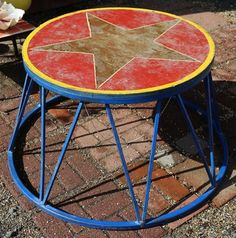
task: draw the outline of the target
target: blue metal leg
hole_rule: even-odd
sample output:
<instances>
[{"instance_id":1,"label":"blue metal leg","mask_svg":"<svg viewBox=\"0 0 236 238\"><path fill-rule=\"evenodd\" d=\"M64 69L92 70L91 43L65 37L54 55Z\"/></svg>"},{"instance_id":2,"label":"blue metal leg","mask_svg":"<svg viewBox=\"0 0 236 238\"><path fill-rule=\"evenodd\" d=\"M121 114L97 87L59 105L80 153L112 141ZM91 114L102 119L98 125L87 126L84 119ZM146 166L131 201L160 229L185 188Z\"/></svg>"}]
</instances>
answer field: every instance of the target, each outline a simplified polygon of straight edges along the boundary
<instances>
[{"instance_id":1,"label":"blue metal leg","mask_svg":"<svg viewBox=\"0 0 236 238\"><path fill-rule=\"evenodd\" d=\"M107 103L106 106L106 110L110 124L112 128L113 133L116 143L117 148L121 161L127 184L129 189L130 194L137 221L140 222L141 219L137 201L135 195L133 188L133 187L129 174L128 169L124 156L118 133L116 129L116 128L113 116L109 105Z\"/></svg>"},{"instance_id":2,"label":"blue metal leg","mask_svg":"<svg viewBox=\"0 0 236 238\"><path fill-rule=\"evenodd\" d=\"M211 72L208 76L207 88L208 86L211 93L211 98L212 112L214 120L215 130L216 128L217 133L223 134L220 124L219 120L218 109L216 103L217 102L216 99L216 94L215 89L214 87L212 78L211 74Z\"/></svg>"},{"instance_id":3,"label":"blue metal leg","mask_svg":"<svg viewBox=\"0 0 236 238\"><path fill-rule=\"evenodd\" d=\"M25 78L25 80L22 93L21 98L17 115L16 119L16 123L12 136L10 140L9 146L9 150L11 150L13 149L13 145L15 141L17 133L18 133L19 128L22 118L24 114L25 108L28 101L29 96L31 93L33 83L32 79L29 78L28 73Z\"/></svg>"},{"instance_id":4,"label":"blue metal leg","mask_svg":"<svg viewBox=\"0 0 236 238\"><path fill-rule=\"evenodd\" d=\"M44 196L44 190L45 172L45 116L46 112L45 103L45 96L46 91L44 87L41 87L40 90L40 97L41 115L41 154L40 177L40 186L39 197L40 201L42 201Z\"/></svg>"},{"instance_id":5,"label":"blue metal leg","mask_svg":"<svg viewBox=\"0 0 236 238\"><path fill-rule=\"evenodd\" d=\"M205 85L205 90L207 102L207 109L208 127L208 135L210 156L211 168L211 172L213 179L214 186L216 182L215 171L214 153L214 137L213 130L212 105L212 97L210 81L212 79L208 75L204 81Z\"/></svg>"},{"instance_id":6,"label":"blue metal leg","mask_svg":"<svg viewBox=\"0 0 236 238\"><path fill-rule=\"evenodd\" d=\"M77 108L77 110L75 114L74 118L67 136L63 145L62 150L58 158L58 160L52 175L49 182L44 196L42 202L42 204L45 204L49 196L54 183L56 177L60 167L65 154L70 140L74 130L80 114L84 104L83 102L80 102Z\"/></svg>"},{"instance_id":7,"label":"blue metal leg","mask_svg":"<svg viewBox=\"0 0 236 238\"><path fill-rule=\"evenodd\" d=\"M158 132L160 118L161 106L161 101L158 101L157 106L156 104L155 114L154 127L153 131L152 144L150 157L148 170L146 188L145 195L144 204L143 208L142 221L145 222L148 208L149 196L150 192L152 175L154 158L156 150L156 143Z\"/></svg>"},{"instance_id":8,"label":"blue metal leg","mask_svg":"<svg viewBox=\"0 0 236 238\"><path fill-rule=\"evenodd\" d=\"M211 72L208 76L207 81L207 87L211 94L210 98L211 98L212 117L213 119L214 117L213 124L214 128L216 132L219 136L220 141L223 146L222 145L223 150L224 158L222 162L222 170L223 168L226 170L228 163L228 146L222 130L220 125L218 111L216 101L215 89L214 87ZM212 134L214 133L212 132L211 132ZM213 152L213 147L212 150ZM220 173L218 176L219 177Z\"/></svg>"},{"instance_id":9,"label":"blue metal leg","mask_svg":"<svg viewBox=\"0 0 236 238\"><path fill-rule=\"evenodd\" d=\"M207 173L209 177L210 183L211 181L212 186L215 186L214 180L210 170L208 166L208 165L205 154L204 153L198 137L193 126L190 118L187 111L182 98L180 95L177 95L177 101L185 119L191 133L196 147L198 151L198 153L201 158L203 162Z\"/></svg>"}]
</instances>

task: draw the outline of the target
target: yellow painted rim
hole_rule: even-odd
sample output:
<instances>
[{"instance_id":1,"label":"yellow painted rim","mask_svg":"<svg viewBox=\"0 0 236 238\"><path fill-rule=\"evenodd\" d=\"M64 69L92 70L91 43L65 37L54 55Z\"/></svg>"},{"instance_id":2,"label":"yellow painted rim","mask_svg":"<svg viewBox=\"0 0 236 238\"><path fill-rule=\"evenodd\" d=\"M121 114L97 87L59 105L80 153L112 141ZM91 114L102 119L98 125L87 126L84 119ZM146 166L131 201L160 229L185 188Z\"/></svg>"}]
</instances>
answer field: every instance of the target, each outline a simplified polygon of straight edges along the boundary
<instances>
[{"instance_id":1,"label":"yellow painted rim","mask_svg":"<svg viewBox=\"0 0 236 238\"><path fill-rule=\"evenodd\" d=\"M179 16L172 14L160 11L138 8L116 7L109 8L97 8L82 10L66 14L60 16L47 21L39 26L32 32L30 34L26 39L23 45L22 52L23 60L31 72L35 74L43 80L47 81L57 86L86 93L107 94L111 94L115 95L120 94L133 94L148 93L156 91L161 90L167 89L184 83L196 77L206 69L210 65L213 60L215 53L215 45L211 37L207 31L199 25L191 21ZM203 33L207 40L209 45L209 52L207 57L203 63L199 67L199 68L194 71L190 74L175 82L170 83L163 85L149 88L133 90L108 90L92 89L88 89L70 85L59 81L54 79L43 73L32 64L29 58L28 53L28 47L31 40L39 31L47 25L59 19L72 15L79 13L86 12L94 11L96 10L129 10L140 11L153 12L173 17L179 19L188 23L196 28Z\"/></svg>"}]
</instances>

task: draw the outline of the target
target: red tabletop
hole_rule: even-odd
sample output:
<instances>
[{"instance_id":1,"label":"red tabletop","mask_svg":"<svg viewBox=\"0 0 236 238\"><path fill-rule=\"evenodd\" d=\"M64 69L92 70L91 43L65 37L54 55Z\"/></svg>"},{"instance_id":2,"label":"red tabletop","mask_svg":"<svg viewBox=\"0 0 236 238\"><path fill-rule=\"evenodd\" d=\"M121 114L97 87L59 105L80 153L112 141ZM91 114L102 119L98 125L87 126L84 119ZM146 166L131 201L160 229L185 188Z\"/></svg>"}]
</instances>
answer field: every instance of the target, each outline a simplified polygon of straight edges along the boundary
<instances>
[{"instance_id":1,"label":"red tabletop","mask_svg":"<svg viewBox=\"0 0 236 238\"><path fill-rule=\"evenodd\" d=\"M58 86L84 92L104 94L121 94L144 93L176 86L192 79L205 70L213 60L214 54L214 44L210 36L198 25L180 17L167 13L141 9L123 8L104 8L79 11L53 19L45 23L32 32L25 42L23 48L23 59L28 68L36 75L42 79Z\"/></svg>"}]
</instances>

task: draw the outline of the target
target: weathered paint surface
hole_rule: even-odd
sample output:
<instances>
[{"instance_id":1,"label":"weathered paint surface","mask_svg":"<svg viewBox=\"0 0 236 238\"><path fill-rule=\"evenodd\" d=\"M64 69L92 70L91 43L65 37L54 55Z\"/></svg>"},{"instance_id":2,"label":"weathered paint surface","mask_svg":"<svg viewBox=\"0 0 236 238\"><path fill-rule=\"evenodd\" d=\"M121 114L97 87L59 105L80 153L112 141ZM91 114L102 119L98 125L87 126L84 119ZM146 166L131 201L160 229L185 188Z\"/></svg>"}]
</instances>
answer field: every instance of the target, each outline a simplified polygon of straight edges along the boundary
<instances>
[{"instance_id":1,"label":"weathered paint surface","mask_svg":"<svg viewBox=\"0 0 236 238\"><path fill-rule=\"evenodd\" d=\"M8 28L10 29L4 30L0 30L0 39L6 37L19 34L21 33L28 32L34 29L35 27L31 24L23 20L20 20L15 26Z\"/></svg>"},{"instance_id":2,"label":"weathered paint surface","mask_svg":"<svg viewBox=\"0 0 236 238\"><path fill-rule=\"evenodd\" d=\"M208 56L210 50L209 43L203 32L193 25L179 18L152 11L144 11L132 9L102 9L86 12L78 12L74 14L57 19L42 27L31 39L27 47L27 53L30 63L41 73L51 78L55 84L71 85L82 89L103 90L128 90L142 90L176 82L196 71L204 62Z\"/></svg>"}]
</instances>

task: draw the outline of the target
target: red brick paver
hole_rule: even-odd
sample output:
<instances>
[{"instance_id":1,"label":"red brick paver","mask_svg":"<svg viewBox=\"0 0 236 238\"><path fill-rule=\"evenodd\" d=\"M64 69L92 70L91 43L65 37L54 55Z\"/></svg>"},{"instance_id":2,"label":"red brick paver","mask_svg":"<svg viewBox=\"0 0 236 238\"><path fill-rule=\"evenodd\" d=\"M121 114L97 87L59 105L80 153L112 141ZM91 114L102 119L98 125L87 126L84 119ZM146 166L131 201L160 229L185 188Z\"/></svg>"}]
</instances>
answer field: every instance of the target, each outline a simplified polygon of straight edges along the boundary
<instances>
[{"instance_id":1,"label":"red brick paver","mask_svg":"<svg viewBox=\"0 0 236 238\"><path fill-rule=\"evenodd\" d=\"M80 236L78 237L83 238L89 238L93 237L100 238L108 238L108 237L105 232L98 230L94 230L88 229L86 230L78 235Z\"/></svg>"},{"instance_id":2,"label":"red brick paver","mask_svg":"<svg viewBox=\"0 0 236 238\"><path fill-rule=\"evenodd\" d=\"M53 108L55 109L50 109L49 112L53 117L57 119L64 125L66 125L72 122L73 118L73 114L66 109L61 109Z\"/></svg>"},{"instance_id":3,"label":"red brick paver","mask_svg":"<svg viewBox=\"0 0 236 238\"><path fill-rule=\"evenodd\" d=\"M138 231L139 236L143 238L156 237L161 237L165 235L166 234L166 230L161 227L154 227L156 228L143 229ZM130 206L128 207L119 213L120 216L127 220L136 220L135 217L135 215L132 207Z\"/></svg>"},{"instance_id":4,"label":"red brick paver","mask_svg":"<svg viewBox=\"0 0 236 238\"><path fill-rule=\"evenodd\" d=\"M157 168L153 171L153 175L152 179L154 180L153 185L158 188L171 198L176 201L178 201L180 200L189 194L189 190L182 184L172 176L168 174L165 170L158 168Z\"/></svg>"},{"instance_id":5,"label":"red brick paver","mask_svg":"<svg viewBox=\"0 0 236 238\"><path fill-rule=\"evenodd\" d=\"M181 163L169 170L172 172L183 182L187 183L188 186L192 187L199 192L201 192L201 189L207 190L206 189L209 185L209 179L203 164L198 161L192 160L193 159L188 159L182 163Z\"/></svg>"},{"instance_id":6,"label":"red brick paver","mask_svg":"<svg viewBox=\"0 0 236 238\"><path fill-rule=\"evenodd\" d=\"M172 229L172 230L178 227L190 219L194 216L206 209L208 206L207 204L203 206L194 212L187 216L181 219L175 221L168 224L168 227ZM189 203L195 200L196 198L197 200L197 195L193 195L187 199L183 202L177 207L176 208L176 209L180 208Z\"/></svg>"},{"instance_id":7,"label":"red brick paver","mask_svg":"<svg viewBox=\"0 0 236 238\"><path fill-rule=\"evenodd\" d=\"M66 224L60 220L52 217L42 212L39 212L41 213L36 214L33 218L36 223L37 224L41 227L41 231L43 232L46 237L60 237L71 238L74 236L73 234Z\"/></svg>"}]
</instances>

